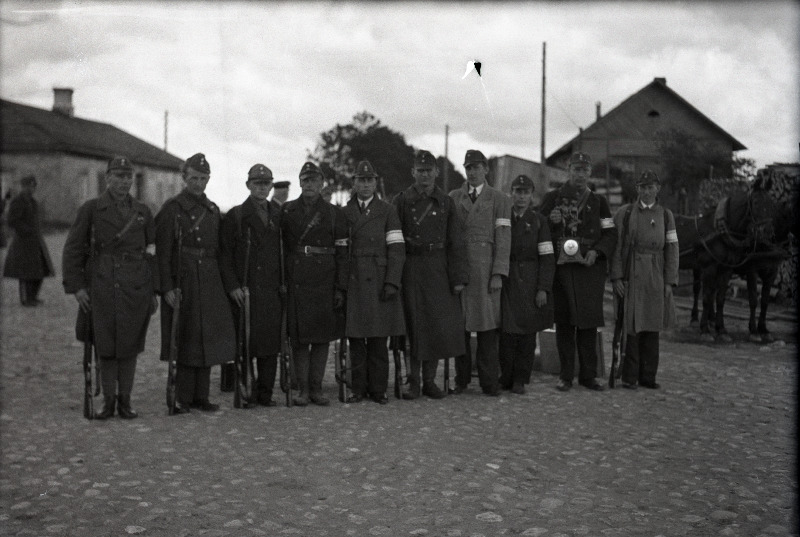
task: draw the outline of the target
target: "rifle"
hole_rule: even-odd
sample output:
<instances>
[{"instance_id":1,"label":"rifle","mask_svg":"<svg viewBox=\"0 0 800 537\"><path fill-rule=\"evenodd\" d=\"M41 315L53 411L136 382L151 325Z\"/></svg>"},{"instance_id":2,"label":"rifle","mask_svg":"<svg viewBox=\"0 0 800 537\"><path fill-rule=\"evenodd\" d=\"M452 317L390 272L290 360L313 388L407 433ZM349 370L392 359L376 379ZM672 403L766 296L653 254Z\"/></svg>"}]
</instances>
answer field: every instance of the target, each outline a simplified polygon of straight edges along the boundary
<instances>
[{"instance_id":1,"label":"rifle","mask_svg":"<svg viewBox=\"0 0 800 537\"><path fill-rule=\"evenodd\" d=\"M293 404L292 391L292 386L294 382L294 368L292 352L290 342L288 338L288 322L287 318L288 312L284 249L283 236L282 230L279 232L280 250L279 254L280 260L280 277L281 279L280 290L282 306L281 341L281 350L279 358L280 364L280 385L286 396L286 406L290 408Z\"/></svg>"},{"instance_id":2,"label":"rifle","mask_svg":"<svg viewBox=\"0 0 800 537\"><path fill-rule=\"evenodd\" d=\"M99 370L97 361L95 357L93 340L92 313L90 309L85 315L84 338L83 368L85 385L84 390L83 413L84 417L90 420L94 419L94 397L99 394L100 388L100 383L96 382L94 389L92 383L92 367L99 378ZM92 224L90 235L90 245L88 269L91 281L92 261L94 256L95 242L94 226ZM91 289L91 283L88 288Z\"/></svg>"},{"instance_id":3,"label":"rifle","mask_svg":"<svg viewBox=\"0 0 800 537\"><path fill-rule=\"evenodd\" d=\"M449 394L454 393L450 389L450 358L446 356L444 366L444 393Z\"/></svg>"},{"instance_id":4,"label":"rifle","mask_svg":"<svg viewBox=\"0 0 800 537\"><path fill-rule=\"evenodd\" d=\"M242 283L242 287L244 295L244 303L239 312L239 329L237 333L237 353L234 371L234 408L247 407L252 400L255 392L253 367L249 349L250 331L250 303L249 290L247 286L251 245L251 230L248 226L246 236L246 242ZM247 382L250 378L250 388L249 392Z\"/></svg>"},{"instance_id":5,"label":"rifle","mask_svg":"<svg viewBox=\"0 0 800 537\"><path fill-rule=\"evenodd\" d=\"M406 345L406 336L391 336L390 341L390 347L393 353L394 363L395 368L394 373L394 394L397 399L402 399L404 394L408 392L409 360ZM403 368L405 364L405 376L402 374ZM401 348L402 350L402 359L401 356Z\"/></svg>"},{"instance_id":6,"label":"rifle","mask_svg":"<svg viewBox=\"0 0 800 537\"><path fill-rule=\"evenodd\" d=\"M335 343L334 352L335 378L338 384L338 397L340 402L346 403L350 396L350 387L352 384L351 371L347 363L347 339L343 337Z\"/></svg>"},{"instance_id":7,"label":"rifle","mask_svg":"<svg viewBox=\"0 0 800 537\"><path fill-rule=\"evenodd\" d=\"M176 407L176 362L178 355L179 348L178 343L178 332L180 321L181 281L181 276L182 234L178 217L176 214L174 226L174 230L177 246L175 258L176 278L175 288L177 291L175 298L175 306L172 311L170 335L170 348L168 358L168 374L166 392L166 399L168 410L168 415L174 415Z\"/></svg>"},{"instance_id":8,"label":"rifle","mask_svg":"<svg viewBox=\"0 0 800 537\"><path fill-rule=\"evenodd\" d=\"M609 377L608 384L610 388L615 388L616 384L616 379L621 376L621 364L624 360L627 336L626 329L626 325L624 317L624 296L618 297L619 301L617 308L617 318L615 323L614 332L612 343L612 362Z\"/></svg>"}]
</instances>

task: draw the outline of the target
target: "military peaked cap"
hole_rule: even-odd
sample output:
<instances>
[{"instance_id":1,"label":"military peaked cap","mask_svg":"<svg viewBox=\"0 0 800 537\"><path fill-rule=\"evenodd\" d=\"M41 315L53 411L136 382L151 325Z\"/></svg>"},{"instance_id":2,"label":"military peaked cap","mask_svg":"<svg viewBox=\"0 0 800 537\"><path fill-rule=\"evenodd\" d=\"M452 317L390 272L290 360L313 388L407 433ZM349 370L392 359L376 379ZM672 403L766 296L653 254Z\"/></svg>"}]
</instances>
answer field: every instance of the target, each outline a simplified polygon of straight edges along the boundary
<instances>
[{"instance_id":1,"label":"military peaked cap","mask_svg":"<svg viewBox=\"0 0 800 537\"><path fill-rule=\"evenodd\" d=\"M202 153L196 153L187 160L184 165L184 170L191 168L192 169L204 173L210 174L210 166L204 154Z\"/></svg>"},{"instance_id":2,"label":"military peaked cap","mask_svg":"<svg viewBox=\"0 0 800 537\"><path fill-rule=\"evenodd\" d=\"M133 171L133 167L131 161L127 157L123 156L114 156L108 163L107 168L107 172L110 172L114 170L118 170Z\"/></svg>"},{"instance_id":3,"label":"military peaked cap","mask_svg":"<svg viewBox=\"0 0 800 537\"><path fill-rule=\"evenodd\" d=\"M481 151L475 150L467 150L464 161L464 166L477 163L483 163L488 165L488 161Z\"/></svg>"},{"instance_id":4,"label":"military peaked cap","mask_svg":"<svg viewBox=\"0 0 800 537\"><path fill-rule=\"evenodd\" d=\"M434 168L436 165L436 160L430 152L426 150L421 150L416 153L414 161L414 166L417 168Z\"/></svg>"},{"instance_id":5,"label":"military peaked cap","mask_svg":"<svg viewBox=\"0 0 800 537\"><path fill-rule=\"evenodd\" d=\"M250 169L248 173L248 181L263 181L272 182L273 176L271 170L262 164L254 164Z\"/></svg>"},{"instance_id":6,"label":"military peaked cap","mask_svg":"<svg viewBox=\"0 0 800 537\"><path fill-rule=\"evenodd\" d=\"M511 184L511 188L512 190L516 188L523 189L528 189L535 190L534 184L531 178L526 175L522 174L514 179Z\"/></svg>"},{"instance_id":7,"label":"military peaked cap","mask_svg":"<svg viewBox=\"0 0 800 537\"><path fill-rule=\"evenodd\" d=\"M636 186L642 186L655 183L660 184L659 178L657 174L651 170L648 169L642 173L642 174L636 182Z\"/></svg>"},{"instance_id":8,"label":"military peaked cap","mask_svg":"<svg viewBox=\"0 0 800 537\"><path fill-rule=\"evenodd\" d=\"M298 177L301 179L308 176L312 176L319 175L321 178L323 175L320 169L314 163L310 162L306 162L302 167Z\"/></svg>"},{"instance_id":9,"label":"military peaked cap","mask_svg":"<svg viewBox=\"0 0 800 537\"><path fill-rule=\"evenodd\" d=\"M278 182L274 182L273 186L275 189L288 188L289 188L291 182L287 181L276 181Z\"/></svg>"},{"instance_id":10,"label":"military peaked cap","mask_svg":"<svg viewBox=\"0 0 800 537\"><path fill-rule=\"evenodd\" d=\"M585 153L581 152L576 152L571 155L569 162L569 166L576 165L586 165L591 166L592 163L589 155Z\"/></svg>"},{"instance_id":11,"label":"military peaked cap","mask_svg":"<svg viewBox=\"0 0 800 537\"><path fill-rule=\"evenodd\" d=\"M354 173L354 177L378 177L371 163L366 160L362 160L364 161L359 162Z\"/></svg>"}]
</instances>

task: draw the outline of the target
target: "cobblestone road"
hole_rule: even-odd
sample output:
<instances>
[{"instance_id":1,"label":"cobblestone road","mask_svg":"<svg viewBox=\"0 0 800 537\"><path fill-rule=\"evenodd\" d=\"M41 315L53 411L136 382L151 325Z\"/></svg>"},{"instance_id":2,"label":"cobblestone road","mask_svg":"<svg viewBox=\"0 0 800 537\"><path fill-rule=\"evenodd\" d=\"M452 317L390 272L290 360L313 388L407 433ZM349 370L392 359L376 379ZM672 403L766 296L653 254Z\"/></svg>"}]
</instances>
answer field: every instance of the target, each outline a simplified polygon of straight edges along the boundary
<instances>
[{"instance_id":1,"label":"cobblestone road","mask_svg":"<svg viewBox=\"0 0 800 537\"><path fill-rule=\"evenodd\" d=\"M157 360L157 322L151 323L147 350L139 359L133 400L141 418L133 420L86 421L82 416L81 348L74 339L75 300L64 296L58 278L45 281L42 307L31 309L18 306L15 280L3 281L0 535L73 536L246 536L255 535L354 536L382 535L467 536L776 536L797 535L796 402L797 365L792 323L773 323L773 330L787 343L762 346L744 342L744 324L730 322L739 342L728 346L701 345L694 331L685 328L663 338L659 390L592 392L578 387L567 393L555 391L555 376L536 372L525 396L485 397L474 384L469 393L440 400L343 405L335 402L329 407L232 409L231 395L218 393L219 368L214 368L212 398L223 405L218 413L167 417L164 401L166 366ZM48 237L54 259L60 259L63 234ZM333 399L336 388L329 370L324 387ZM686 311L678 319L686 325Z\"/></svg>"}]
</instances>

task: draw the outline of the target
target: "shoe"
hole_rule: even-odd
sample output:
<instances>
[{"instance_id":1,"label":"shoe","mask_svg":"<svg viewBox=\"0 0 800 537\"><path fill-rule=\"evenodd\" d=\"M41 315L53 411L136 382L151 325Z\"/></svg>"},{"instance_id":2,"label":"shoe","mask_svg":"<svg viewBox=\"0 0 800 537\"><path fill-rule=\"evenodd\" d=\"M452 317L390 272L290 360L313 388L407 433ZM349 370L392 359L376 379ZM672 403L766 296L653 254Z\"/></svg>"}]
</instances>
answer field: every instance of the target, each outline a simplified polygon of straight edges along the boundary
<instances>
[{"instance_id":1,"label":"shoe","mask_svg":"<svg viewBox=\"0 0 800 537\"><path fill-rule=\"evenodd\" d=\"M173 411L173 415L184 414L192 413L191 412L189 405L187 405L180 403L176 401L174 410Z\"/></svg>"},{"instance_id":2,"label":"shoe","mask_svg":"<svg viewBox=\"0 0 800 537\"><path fill-rule=\"evenodd\" d=\"M219 410L219 405L212 403L207 399L196 401L189 406L207 412L213 412Z\"/></svg>"},{"instance_id":3,"label":"shoe","mask_svg":"<svg viewBox=\"0 0 800 537\"><path fill-rule=\"evenodd\" d=\"M330 404L330 400L327 398L321 395L316 394L310 396L310 402L316 405L321 406L327 406Z\"/></svg>"},{"instance_id":4,"label":"shoe","mask_svg":"<svg viewBox=\"0 0 800 537\"><path fill-rule=\"evenodd\" d=\"M463 394L467 389L467 385L456 385L456 387L450 390L450 394L457 395Z\"/></svg>"},{"instance_id":5,"label":"shoe","mask_svg":"<svg viewBox=\"0 0 800 537\"><path fill-rule=\"evenodd\" d=\"M638 389L638 388L637 384L634 383L622 382L622 387L627 389L634 390Z\"/></svg>"},{"instance_id":6,"label":"shoe","mask_svg":"<svg viewBox=\"0 0 800 537\"><path fill-rule=\"evenodd\" d=\"M408 391L402 393L402 398L405 400L414 400L420 397L420 389L418 384L413 383L409 383Z\"/></svg>"},{"instance_id":7,"label":"shoe","mask_svg":"<svg viewBox=\"0 0 800 537\"><path fill-rule=\"evenodd\" d=\"M559 381L556 387L559 391L565 392L570 390L572 387L572 381L568 381L561 379L559 379Z\"/></svg>"},{"instance_id":8,"label":"shoe","mask_svg":"<svg viewBox=\"0 0 800 537\"><path fill-rule=\"evenodd\" d=\"M388 404L389 400L386 394L373 394L371 398L372 398L373 401L382 405Z\"/></svg>"},{"instance_id":9,"label":"shoe","mask_svg":"<svg viewBox=\"0 0 800 537\"><path fill-rule=\"evenodd\" d=\"M432 399L441 399L445 397L445 393L432 382L424 385L423 387L422 394Z\"/></svg>"},{"instance_id":10,"label":"shoe","mask_svg":"<svg viewBox=\"0 0 800 537\"><path fill-rule=\"evenodd\" d=\"M605 390L605 386L604 386L599 383L594 379L591 379L593 380L579 383L583 386L588 389L596 391L601 391Z\"/></svg>"},{"instance_id":11,"label":"shoe","mask_svg":"<svg viewBox=\"0 0 800 537\"><path fill-rule=\"evenodd\" d=\"M345 403L348 404L358 403L362 402L364 398L362 395L358 394L352 394L346 399Z\"/></svg>"},{"instance_id":12,"label":"shoe","mask_svg":"<svg viewBox=\"0 0 800 537\"><path fill-rule=\"evenodd\" d=\"M496 397L501 395L501 391L499 387L500 386L495 386L491 388L486 388L482 390L485 395Z\"/></svg>"},{"instance_id":13,"label":"shoe","mask_svg":"<svg viewBox=\"0 0 800 537\"><path fill-rule=\"evenodd\" d=\"M526 393L525 391L524 384L515 382L512 386L510 390L512 393L521 395Z\"/></svg>"},{"instance_id":14,"label":"shoe","mask_svg":"<svg viewBox=\"0 0 800 537\"><path fill-rule=\"evenodd\" d=\"M263 406L268 407L272 407L277 406L277 403L270 397L263 396L259 396L257 399L257 404Z\"/></svg>"},{"instance_id":15,"label":"shoe","mask_svg":"<svg viewBox=\"0 0 800 537\"><path fill-rule=\"evenodd\" d=\"M103 407L100 412L95 413L94 419L100 420L104 420L110 418L114 416L116 401L116 396L104 396L104 402Z\"/></svg>"},{"instance_id":16,"label":"shoe","mask_svg":"<svg viewBox=\"0 0 800 537\"><path fill-rule=\"evenodd\" d=\"M293 404L297 406L301 406L303 407L308 405L309 403L309 399L308 395L304 394L301 393L293 398Z\"/></svg>"},{"instance_id":17,"label":"shoe","mask_svg":"<svg viewBox=\"0 0 800 537\"><path fill-rule=\"evenodd\" d=\"M661 385L655 382L639 382L639 385L645 388L652 389L659 389Z\"/></svg>"},{"instance_id":18,"label":"shoe","mask_svg":"<svg viewBox=\"0 0 800 537\"><path fill-rule=\"evenodd\" d=\"M120 417L124 419L133 419L138 417L138 413L130 407L130 395L119 395L117 399L118 403L117 410Z\"/></svg>"}]
</instances>

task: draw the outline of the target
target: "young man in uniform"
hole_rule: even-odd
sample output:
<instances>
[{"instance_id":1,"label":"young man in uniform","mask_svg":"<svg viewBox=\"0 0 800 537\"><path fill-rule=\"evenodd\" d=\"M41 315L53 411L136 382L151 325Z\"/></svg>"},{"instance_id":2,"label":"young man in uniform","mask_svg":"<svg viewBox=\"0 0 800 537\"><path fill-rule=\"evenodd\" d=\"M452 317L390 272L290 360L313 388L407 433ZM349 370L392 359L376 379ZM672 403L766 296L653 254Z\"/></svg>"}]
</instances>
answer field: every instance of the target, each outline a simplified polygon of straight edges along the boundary
<instances>
[{"instance_id":1,"label":"young man in uniform","mask_svg":"<svg viewBox=\"0 0 800 537\"><path fill-rule=\"evenodd\" d=\"M299 175L302 192L300 198L286 203L283 207L281 226L287 262L288 300L287 322L294 355L294 367L299 393L293 403L303 407L310 402L319 405L328 405L330 400L322 395L322 383L328 356L329 342L343 337L341 318L344 314L348 255L347 223L341 209L322 200L323 174L315 164L308 162L303 165Z\"/></svg>"},{"instance_id":2,"label":"young man in uniform","mask_svg":"<svg viewBox=\"0 0 800 537\"><path fill-rule=\"evenodd\" d=\"M619 230L619 237L611 263L611 277L618 300L623 300L623 314L627 344L624 362L622 366L622 386L634 390L639 386L652 389L661 387L656 381L659 358L659 332L674 326L675 316L672 290L678 283L679 249L674 217L671 211L656 203L661 184L656 173L646 170L637 181L638 201L622 206L614 216L615 225Z\"/></svg>"},{"instance_id":3,"label":"young man in uniform","mask_svg":"<svg viewBox=\"0 0 800 537\"><path fill-rule=\"evenodd\" d=\"M222 284L218 261L219 247L220 210L204 193L210 178L210 166L203 153L196 153L185 162L183 172L184 190L176 196L166 201L156 217L156 245L162 297L161 326L161 360L169 360L171 327L174 307L180 302L180 325L178 329L178 345L175 414L187 413L191 407L206 411L216 411L220 406L209 401L211 367L231 361L235 355L235 334L230 305ZM180 266L180 288L176 285ZM178 238L182 246L178 250Z\"/></svg>"},{"instance_id":4,"label":"young man in uniform","mask_svg":"<svg viewBox=\"0 0 800 537\"><path fill-rule=\"evenodd\" d=\"M397 212L394 206L376 197L377 175L370 162L362 161L357 165L354 177L355 194L344 209L348 224L350 243L350 257L347 302L346 334L349 339L352 376L352 394L349 402L358 402L367 397L381 404L388 403L387 391L389 371L387 337L405 335L402 301L399 292L405 255L405 244Z\"/></svg>"},{"instance_id":5,"label":"young man in uniform","mask_svg":"<svg viewBox=\"0 0 800 537\"><path fill-rule=\"evenodd\" d=\"M511 244L509 274L503 286L501 299L502 321L502 330L500 338L500 386L517 394L525 394L525 386L530 380L536 346L536 333L551 327L553 323L552 288L555 266L552 244L547 220L532 209L531 205L534 183L527 175L520 175L511 182L512 197Z\"/></svg>"},{"instance_id":6,"label":"young man in uniform","mask_svg":"<svg viewBox=\"0 0 800 537\"><path fill-rule=\"evenodd\" d=\"M263 164L256 164L249 170L246 185L251 194L245 202L232 208L226 215L222 223L220 253L220 269L225 290L235 306L236 313L241 316L245 303L245 296L249 295L250 320L248 349L250 355L247 359L255 359L257 375L256 393L252 394L253 400L244 403L275 406L272 396L277 367L277 356L280 351L282 315L280 289L281 282L280 251L280 207L276 202L267 200L273 185L272 171ZM237 330L243 325L237 320ZM239 339L246 334L238 334ZM245 267L246 256L249 261Z\"/></svg>"},{"instance_id":7,"label":"young man in uniform","mask_svg":"<svg viewBox=\"0 0 800 537\"><path fill-rule=\"evenodd\" d=\"M435 383L438 360L464 354L464 320L459 297L470 278L461 224L453 202L435 183L438 172L435 159L429 151L420 151L416 154L412 174L416 183L397 195L393 201L398 213L406 246L406 261L403 269L402 286L405 317L411 352L409 379L409 391L402 395L407 399L419 398L422 383L422 394L434 399L441 399L445 394ZM420 384L420 367L423 372Z\"/></svg>"},{"instance_id":8,"label":"young man in uniform","mask_svg":"<svg viewBox=\"0 0 800 537\"><path fill-rule=\"evenodd\" d=\"M133 165L127 157L118 156L109 161L105 178L107 187L102 195L83 204L68 234L63 251L63 284L66 293L74 295L80 309L76 331L78 338L84 340L89 329L99 358L100 377L104 403L103 409L94 415L95 419L112 418L116 409L120 417L127 419L137 418L137 413L131 408L131 396L138 354L143 351L150 318L157 308L158 271L155 262L155 224L149 207L129 195L133 180Z\"/></svg>"},{"instance_id":9,"label":"young man in uniform","mask_svg":"<svg viewBox=\"0 0 800 537\"><path fill-rule=\"evenodd\" d=\"M463 222L470 272L469 283L460 297L466 322L465 329L466 353L456 357L456 385L454 393L462 393L471 381L472 363L470 344L471 332L477 332L477 344L476 359L480 385L484 394L495 396L499 395L498 329L501 323L500 310L500 301L503 278L508 275L511 236L510 227L510 204L507 196L491 187L486 180L489 169L487 159L479 150L467 150L464 162L467 180L461 188L451 191L450 195Z\"/></svg>"},{"instance_id":10,"label":"young man in uniform","mask_svg":"<svg viewBox=\"0 0 800 537\"><path fill-rule=\"evenodd\" d=\"M272 199L272 201L278 204L278 206L282 206L286 202L288 198L290 186L290 181L278 181L274 183L274 189Z\"/></svg>"},{"instance_id":11,"label":"young man in uniform","mask_svg":"<svg viewBox=\"0 0 800 537\"><path fill-rule=\"evenodd\" d=\"M598 327L604 326L603 299L608 263L616 245L617 235L606 198L593 193L587 185L591 172L591 159L587 154L579 152L570 156L568 181L559 188L545 194L540 209L541 214L547 217L556 253L556 271L553 290L556 339L561 368L558 389L563 392L571 389L573 383L576 346L579 360L578 383L591 390L601 391L605 388L596 380L598 359L596 347Z\"/></svg>"}]
</instances>

